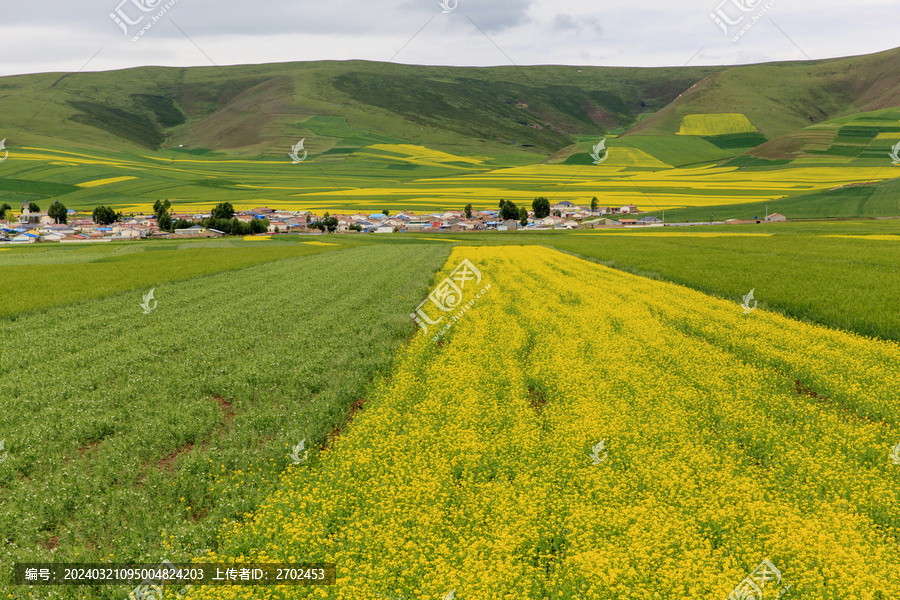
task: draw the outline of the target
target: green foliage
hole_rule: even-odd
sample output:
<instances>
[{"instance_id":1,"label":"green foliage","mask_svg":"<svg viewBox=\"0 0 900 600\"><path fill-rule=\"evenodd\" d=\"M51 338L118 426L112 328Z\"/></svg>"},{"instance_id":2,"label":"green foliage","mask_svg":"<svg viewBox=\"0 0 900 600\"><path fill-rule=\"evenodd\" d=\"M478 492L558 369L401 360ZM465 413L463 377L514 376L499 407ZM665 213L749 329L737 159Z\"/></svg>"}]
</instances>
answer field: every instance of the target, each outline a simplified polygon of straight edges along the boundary
<instances>
[{"instance_id":1,"label":"green foliage","mask_svg":"<svg viewBox=\"0 0 900 600\"><path fill-rule=\"evenodd\" d=\"M465 216L468 220L472 218L473 207L471 203L468 203L464 208L464 212Z\"/></svg>"},{"instance_id":2,"label":"green foliage","mask_svg":"<svg viewBox=\"0 0 900 600\"><path fill-rule=\"evenodd\" d=\"M513 201L506 201L502 206L500 210L500 218L505 221L510 219L517 220L520 218L519 209Z\"/></svg>"},{"instance_id":3,"label":"green foliage","mask_svg":"<svg viewBox=\"0 0 900 600\"><path fill-rule=\"evenodd\" d=\"M519 213L520 225L524 227L528 225L528 210L523 207L519 208Z\"/></svg>"},{"instance_id":4,"label":"green foliage","mask_svg":"<svg viewBox=\"0 0 900 600\"><path fill-rule=\"evenodd\" d=\"M41 209L39 205L35 202L31 201L30 203L29 201L29 211L33 213L37 213L41 211Z\"/></svg>"},{"instance_id":5,"label":"green foliage","mask_svg":"<svg viewBox=\"0 0 900 600\"><path fill-rule=\"evenodd\" d=\"M597 197L595 196L591 199L590 208L592 211L596 211L599 206L599 202Z\"/></svg>"},{"instance_id":6,"label":"green foliage","mask_svg":"<svg viewBox=\"0 0 900 600\"><path fill-rule=\"evenodd\" d=\"M96 224L105 225L112 224L117 220L118 216L112 208L102 205L95 208L92 213L92 219Z\"/></svg>"},{"instance_id":7,"label":"green foliage","mask_svg":"<svg viewBox=\"0 0 900 600\"><path fill-rule=\"evenodd\" d=\"M388 209L383 209L382 212L383 215L388 216L389 216L390 212Z\"/></svg>"},{"instance_id":8,"label":"green foliage","mask_svg":"<svg viewBox=\"0 0 900 600\"><path fill-rule=\"evenodd\" d=\"M153 206L153 211L159 220L165 212L167 214L171 206L169 200L165 199L166 200L156 200Z\"/></svg>"},{"instance_id":9,"label":"green foliage","mask_svg":"<svg viewBox=\"0 0 900 600\"><path fill-rule=\"evenodd\" d=\"M158 219L158 227L161 231L165 231L170 232L174 231L174 224L171 215L167 212L163 212Z\"/></svg>"},{"instance_id":10,"label":"green foliage","mask_svg":"<svg viewBox=\"0 0 900 600\"><path fill-rule=\"evenodd\" d=\"M532 205L532 210L535 218L541 219L550 215L550 201L545 197L538 197L533 200Z\"/></svg>"},{"instance_id":11,"label":"green foliage","mask_svg":"<svg viewBox=\"0 0 900 600\"><path fill-rule=\"evenodd\" d=\"M217 220L229 220L233 218L235 212L232 204L228 202L224 202L216 205L211 212L211 218Z\"/></svg>"},{"instance_id":12,"label":"green foliage","mask_svg":"<svg viewBox=\"0 0 900 600\"><path fill-rule=\"evenodd\" d=\"M67 223L67 208L57 199L50 207L48 210L48 216L54 219L56 224L63 223Z\"/></svg>"},{"instance_id":13,"label":"green foliage","mask_svg":"<svg viewBox=\"0 0 900 600\"><path fill-rule=\"evenodd\" d=\"M7 203L3 203L0 207L0 219L6 219L7 217L7 211L11 211L11 206Z\"/></svg>"}]
</instances>

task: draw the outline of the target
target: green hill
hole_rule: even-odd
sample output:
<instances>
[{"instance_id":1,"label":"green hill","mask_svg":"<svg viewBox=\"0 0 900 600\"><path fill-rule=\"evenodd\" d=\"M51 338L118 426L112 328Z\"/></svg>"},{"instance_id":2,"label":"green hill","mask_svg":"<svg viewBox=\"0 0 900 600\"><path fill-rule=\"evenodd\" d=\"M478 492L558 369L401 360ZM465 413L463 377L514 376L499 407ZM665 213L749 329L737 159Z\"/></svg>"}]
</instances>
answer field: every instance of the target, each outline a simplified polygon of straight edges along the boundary
<instances>
[{"instance_id":1,"label":"green hill","mask_svg":"<svg viewBox=\"0 0 900 600\"><path fill-rule=\"evenodd\" d=\"M775 63L732 67L636 68L553 66L469 68L416 66L360 61L330 61L194 68L147 67L94 73L20 75L0 78L0 133L11 155L0 170L0 202L50 204L55 198L80 211L105 203L127 212L148 210L156 199L171 199L183 210L199 210L225 200L244 208L261 205L323 210L443 210L472 202L478 208L495 206L501 197L527 203L537 195L575 201L604 191L615 194L610 201L662 206L727 206L753 195L751 202L772 201L846 184L890 178L888 152L900 139L900 75L895 68L900 49L870 55L821 61ZM739 174L706 190L699 176L685 172L717 165L737 169ZM604 137L611 160L595 169L589 152ZM302 138L310 160L292 167L286 152ZM799 168L774 181L759 171ZM640 178L647 172L660 173L659 179ZM634 182L623 190L615 180ZM869 204L865 214L884 204ZM856 215L852 204L841 211ZM813 173L807 167L832 169Z\"/></svg>"},{"instance_id":2,"label":"green hill","mask_svg":"<svg viewBox=\"0 0 900 600\"><path fill-rule=\"evenodd\" d=\"M678 134L685 119L692 115L743 114L758 133L746 132L743 140L733 134L702 136L717 146L747 149L828 120L857 113L900 106L900 72L896 67L900 54L900 48L870 55L815 61L772 63L734 67L710 74L682 94L666 107L641 121L622 135L626 136L669 136Z\"/></svg>"},{"instance_id":3,"label":"green hill","mask_svg":"<svg viewBox=\"0 0 900 600\"><path fill-rule=\"evenodd\" d=\"M212 68L140 68L94 73L25 75L0 78L0 130L6 133L9 147L36 145L64 145L124 151L169 148L181 145L252 155L279 153L306 135L319 152L341 147L358 148L378 140L400 140L453 150L506 151L514 144L545 156L573 143L578 135L598 135L623 130L636 122L640 113L659 110L697 81L721 69L709 67L641 69L553 66L475 68L412 66L361 61L326 61ZM303 123L311 116L341 116L351 127L322 131Z\"/></svg>"}]
</instances>

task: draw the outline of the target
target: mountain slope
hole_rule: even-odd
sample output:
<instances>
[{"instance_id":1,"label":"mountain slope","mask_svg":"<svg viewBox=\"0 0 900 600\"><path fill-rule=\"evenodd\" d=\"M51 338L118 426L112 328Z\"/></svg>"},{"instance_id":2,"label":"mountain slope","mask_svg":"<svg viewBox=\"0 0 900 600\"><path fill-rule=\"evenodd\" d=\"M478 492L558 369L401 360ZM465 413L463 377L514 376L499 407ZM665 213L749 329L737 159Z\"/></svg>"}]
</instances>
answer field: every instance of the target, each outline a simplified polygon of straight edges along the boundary
<instances>
[{"instance_id":1,"label":"mountain slope","mask_svg":"<svg viewBox=\"0 0 900 600\"><path fill-rule=\"evenodd\" d=\"M577 135L602 135L610 131L621 131L637 121L639 114L659 110L695 82L720 69L714 67L641 69L551 66L475 68L428 67L354 61L327 61L213 68L140 68L98 73L45 74L0 78L0 130L5 132L10 146L71 144L116 150L155 149L183 145L255 155L278 152L304 135L315 134L301 125L309 116L342 116L361 133L439 146L504 149L517 145L546 155L574 142ZM323 151L335 146L342 138L321 140Z\"/></svg>"},{"instance_id":2,"label":"mountain slope","mask_svg":"<svg viewBox=\"0 0 900 600\"><path fill-rule=\"evenodd\" d=\"M678 133L684 117L695 114L742 113L762 135L769 140L842 115L891 107L900 106L900 70L896 67L900 59L900 48L874 54L821 61L773 63L735 67L712 74L696 84L663 109L626 131L624 135L672 135Z\"/></svg>"}]
</instances>

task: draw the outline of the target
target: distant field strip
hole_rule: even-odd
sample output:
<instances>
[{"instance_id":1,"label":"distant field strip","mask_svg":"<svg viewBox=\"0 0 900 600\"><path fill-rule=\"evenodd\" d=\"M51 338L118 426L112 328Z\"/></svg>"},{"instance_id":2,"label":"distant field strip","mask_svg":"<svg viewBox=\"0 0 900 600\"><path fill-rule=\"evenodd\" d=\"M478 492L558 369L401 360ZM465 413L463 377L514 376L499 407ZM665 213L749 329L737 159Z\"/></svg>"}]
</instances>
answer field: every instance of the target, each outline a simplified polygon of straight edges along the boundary
<instances>
[{"instance_id":1,"label":"distant field strip","mask_svg":"<svg viewBox=\"0 0 900 600\"><path fill-rule=\"evenodd\" d=\"M89 188L97 187L108 184L117 183L134 179L137 177L131 176L121 176L110 178L102 179L76 184L78 187Z\"/></svg>"},{"instance_id":2,"label":"distant field strip","mask_svg":"<svg viewBox=\"0 0 900 600\"><path fill-rule=\"evenodd\" d=\"M868 166L839 166L847 157L826 157L779 169L755 170L712 166L701 156L711 144L700 137L683 137L670 141L639 137L616 139L607 161L594 166L585 152L577 154L586 164L535 164L514 167L505 159L482 156L462 156L409 144L374 144L358 150L343 162L290 164L290 158L241 160L222 155L196 159L177 152L159 156L107 152L78 152L29 147L17 149L15 158L5 161L0 193L11 192L19 202L20 196L59 199L69 208L89 213L96 205L110 205L125 212L149 212L157 199L168 198L177 211L206 211L219 202L230 201L238 210L264 206L279 209L345 212L392 210L441 211L471 203L476 209L495 208L502 198L527 206L538 195L588 205L595 196L604 205L635 204L644 210L669 209L765 202L850 184L892 178L894 170ZM669 164L650 155L655 151L674 164L681 162L708 163L702 167L669 168ZM511 161L519 165L528 158L522 157Z\"/></svg>"},{"instance_id":3,"label":"distant field strip","mask_svg":"<svg viewBox=\"0 0 900 600\"><path fill-rule=\"evenodd\" d=\"M291 590L290 598L440 598L452 591L457 599L545 598L554 600L591 599L726 598L765 557L780 569L784 580L765 589L768 599L789 583L791 599L890 598L900 593L900 496L900 468L891 464L890 449L900 441L900 412L895 391L900 385L900 345L809 325L760 310L745 315L740 305L679 286L625 274L542 247L457 247L436 282L467 257L481 271L483 281L464 290L464 303L487 284L491 288L458 318L439 346L422 332L400 353L395 369L332 449L286 470L280 485L248 520L223 529L219 551L210 561L334 562L339 566L337 587ZM195 599L282 599L275 588L198 587Z\"/></svg>"},{"instance_id":4,"label":"distant field strip","mask_svg":"<svg viewBox=\"0 0 900 600\"><path fill-rule=\"evenodd\" d=\"M740 113L718 113L716 114L699 114L685 115L682 119L678 135L687 135L710 136L735 133L756 132L757 130L751 123L746 116Z\"/></svg>"}]
</instances>

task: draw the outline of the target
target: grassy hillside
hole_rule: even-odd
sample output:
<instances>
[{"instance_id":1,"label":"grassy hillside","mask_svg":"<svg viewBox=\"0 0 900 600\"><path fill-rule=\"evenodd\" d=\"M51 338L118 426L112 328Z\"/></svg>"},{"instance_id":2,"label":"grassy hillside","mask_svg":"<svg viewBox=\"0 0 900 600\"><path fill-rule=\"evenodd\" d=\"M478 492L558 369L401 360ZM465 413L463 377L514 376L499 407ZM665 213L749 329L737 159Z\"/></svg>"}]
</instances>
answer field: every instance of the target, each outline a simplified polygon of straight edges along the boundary
<instances>
[{"instance_id":1,"label":"grassy hillside","mask_svg":"<svg viewBox=\"0 0 900 600\"><path fill-rule=\"evenodd\" d=\"M900 73L896 69L900 48L876 54L820 61L774 63L734 67L709 76L681 95L667 107L648 117L627 131L625 135L673 135L679 131L685 118L693 115L738 113L746 116L761 135L745 143L747 148L823 121L852 113L875 110L900 105Z\"/></svg>"},{"instance_id":2,"label":"grassy hillside","mask_svg":"<svg viewBox=\"0 0 900 600\"><path fill-rule=\"evenodd\" d=\"M750 150L747 155L771 159L814 159L820 162L827 161L852 166L867 164L888 164L891 147L900 142L900 111L896 107L880 110L857 113L830 120L790 133Z\"/></svg>"},{"instance_id":3,"label":"grassy hillside","mask_svg":"<svg viewBox=\"0 0 900 600\"><path fill-rule=\"evenodd\" d=\"M81 147L126 150L186 146L237 152L254 155L279 153L305 135L317 151L366 145L373 138L387 141L402 140L456 148L507 149L514 144L545 155L573 142L576 134L600 134L632 126L639 113L658 110L697 81L720 68L650 69L552 66L528 67L464 68L412 66L361 61L324 61L210 68L140 68L98 73L24 75L0 78L0 130L7 133L9 146L77 144ZM313 115L345 117L352 129L319 132L300 123Z\"/></svg>"}]
</instances>

